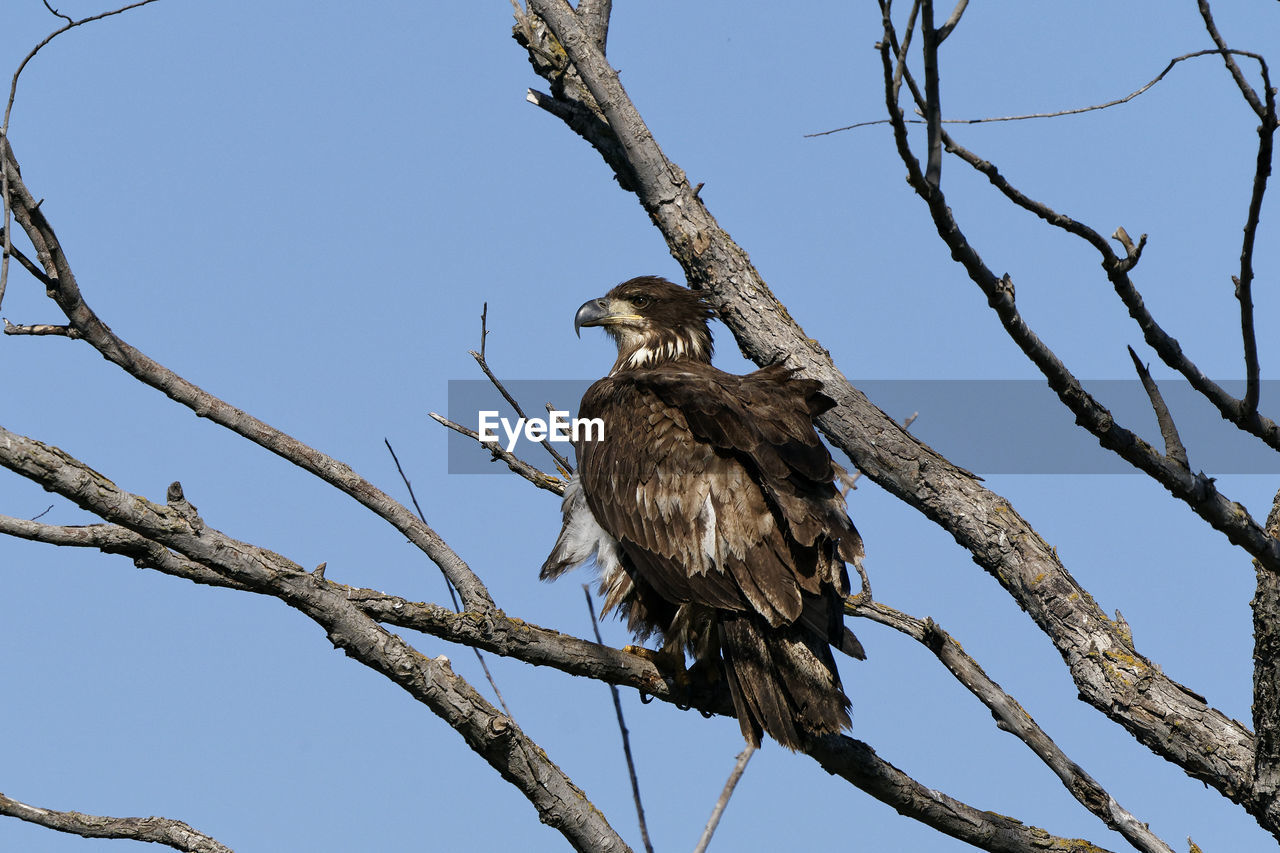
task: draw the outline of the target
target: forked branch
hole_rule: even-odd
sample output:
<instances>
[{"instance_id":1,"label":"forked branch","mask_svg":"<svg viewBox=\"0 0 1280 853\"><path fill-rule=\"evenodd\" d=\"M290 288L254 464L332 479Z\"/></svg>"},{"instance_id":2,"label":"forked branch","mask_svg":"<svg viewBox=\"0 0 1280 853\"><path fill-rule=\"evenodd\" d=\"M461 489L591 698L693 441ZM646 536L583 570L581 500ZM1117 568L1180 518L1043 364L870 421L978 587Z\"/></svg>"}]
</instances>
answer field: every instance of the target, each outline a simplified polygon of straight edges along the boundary
<instances>
[{"instance_id":1,"label":"forked branch","mask_svg":"<svg viewBox=\"0 0 1280 853\"><path fill-rule=\"evenodd\" d=\"M50 283L47 292L67 318L69 329L93 346L105 358L142 383L155 388L182 405L270 451L346 493L394 526L438 565L458 591L467 609L486 609L494 605L485 585L431 527L423 522L408 509L342 463L220 399L158 363L120 338L88 305L52 227L24 183L12 154L0 165L9 183L15 217L36 249Z\"/></svg>"},{"instance_id":2,"label":"forked branch","mask_svg":"<svg viewBox=\"0 0 1280 853\"><path fill-rule=\"evenodd\" d=\"M232 538L206 524L193 526L193 513L178 505L160 505L120 489L110 480L64 452L0 427L0 465L57 493L86 510L158 546L155 556L165 565L180 570L186 562L199 564L216 576L257 593L273 596L316 621L336 648L395 683L445 721L480 755L535 806L542 821L558 829L578 851L625 851L629 849L585 795L510 718L491 705L467 681L453 672L447 657L428 658L359 607L341 587L271 551ZM38 521L16 526L4 519L7 525L39 535ZM144 561L151 555L145 546L137 548Z\"/></svg>"}]
</instances>

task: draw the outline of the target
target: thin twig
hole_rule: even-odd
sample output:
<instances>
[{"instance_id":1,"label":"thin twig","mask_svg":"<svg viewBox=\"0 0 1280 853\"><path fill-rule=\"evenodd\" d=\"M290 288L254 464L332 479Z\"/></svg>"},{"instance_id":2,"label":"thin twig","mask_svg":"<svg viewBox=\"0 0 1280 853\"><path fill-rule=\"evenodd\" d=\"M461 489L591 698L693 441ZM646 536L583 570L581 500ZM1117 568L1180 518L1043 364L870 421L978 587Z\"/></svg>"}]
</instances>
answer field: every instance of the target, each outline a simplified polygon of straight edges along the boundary
<instances>
[{"instance_id":1,"label":"thin twig","mask_svg":"<svg viewBox=\"0 0 1280 853\"><path fill-rule=\"evenodd\" d=\"M74 20L69 16L53 8L47 0L42 0L47 10L51 12L55 16L63 19L70 23Z\"/></svg>"},{"instance_id":2,"label":"thin twig","mask_svg":"<svg viewBox=\"0 0 1280 853\"><path fill-rule=\"evenodd\" d=\"M562 496L565 488L565 482L545 473L506 450L498 442L482 441L479 433L432 411L429 416L442 425L463 435L470 437L491 453L493 458L502 460L515 473L525 478L538 487Z\"/></svg>"},{"instance_id":3,"label":"thin twig","mask_svg":"<svg viewBox=\"0 0 1280 853\"><path fill-rule=\"evenodd\" d=\"M1243 235L1239 275L1234 278L1236 296L1240 304L1242 336L1246 366L1246 393L1241 402L1241 414L1246 417L1256 412L1260 394L1260 374L1251 290L1254 275L1253 258L1256 236L1263 200L1271 170L1275 132L1278 126L1275 89L1271 85L1266 64L1261 64L1266 100L1265 113L1258 129L1259 141L1252 192Z\"/></svg>"},{"instance_id":4,"label":"thin twig","mask_svg":"<svg viewBox=\"0 0 1280 853\"><path fill-rule=\"evenodd\" d=\"M411 483L403 469L397 455L389 441L384 436L384 442L407 489L413 505L420 519L426 524L425 516L417 500ZM499 703L508 717L513 717L503 696L494 679L480 650L472 647L474 653ZM455 612L461 612L457 596L453 585L447 575L441 574L445 581Z\"/></svg>"},{"instance_id":5,"label":"thin twig","mask_svg":"<svg viewBox=\"0 0 1280 853\"><path fill-rule=\"evenodd\" d=\"M1155 413L1161 434L1164 441L1166 455L1177 462L1184 468L1189 470L1189 459L1171 415L1157 385L1151 376L1148 369L1141 361L1131 346L1127 348Z\"/></svg>"},{"instance_id":6,"label":"thin twig","mask_svg":"<svg viewBox=\"0 0 1280 853\"><path fill-rule=\"evenodd\" d=\"M6 237L5 244L7 247L7 253L13 257L17 258L20 264L34 277L47 287L52 286L52 281L44 271L24 254L9 243L7 238L8 232L8 228L0 229L4 231ZM4 182L7 186L7 175ZM0 293L0 301L2 301L2 293ZM0 144L4 141L0 139Z\"/></svg>"},{"instance_id":7,"label":"thin twig","mask_svg":"<svg viewBox=\"0 0 1280 853\"><path fill-rule=\"evenodd\" d=\"M608 684L611 695L621 736L623 749L631 786L643 845L648 853L654 853L648 832L636 769L630 745L629 731L626 725L617 685ZM591 593L588 585L584 584L582 586L588 609L595 638L598 644L603 645Z\"/></svg>"},{"instance_id":8,"label":"thin twig","mask_svg":"<svg viewBox=\"0 0 1280 853\"><path fill-rule=\"evenodd\" d=\"M10 158L8 142L11 112L16 98L16 91L20 76L27 65L43 48L59 35L75 27L122 13L152 3L156 0L140 0L114 10L76 20L55 10L45 1L46 8L55 15L64 19L67 23L40 41L20 62L12 77L9 93L0 129L0 203L4 207L0 226L3 230L3 239L0 251L0 304L2 304L7 283L9 260L12 250L10 227L11 201L7 162Z\"/></svg>"},{"instance_id":9,"label":"thin twig","mask_svg":"<svg viewBox=\"0 0 1280 853\"><path fill-rule=\"evenodd\" d=\"M693 853L705 853L729 800L742 776L751 757L758 748L749 742L737 757L736 763L727 780L700 839Z\"/></svg>"},{"instance_id":10,"label":"thin twig","mask_svg":"<svg viewBox=\"0 0 1280 853\"><path fill-rule=\"evenodd\" d=\"M504 398L521 419L525 419L526 415L520 405L491 370L487 363L484 350L488 332L487 327L487 302L482 315L481 347L480 351L470 351L470 353L490 381L500 392ZM573 468L566 458L557 452L546 437L538 441L552 457L566 477L572 474Z\"/></svg>"},{"instance_id":11,"label":"thin twig","mask_svg":"<svg viewBox=\"0 0 1280 853\"><path fill-rule=\"evenodd\" d=\"M906 59L910 44L914 33L916 21L920 10L921 0L913 0L913 4L909 14L903 39L896 55L895 68L893 82L895 99L899 91L906 66Z\"/></svg>"},{"instance_id":12,"label":"thin twig","mask_svg":"<svg viewBox=\"0 0 1280 853\"><path fill-rule=\"evenodd\" d=\"M1178 56L1171 60L1157 76L1136 90L1122 97L1098 104L1049 112L963 119L941 119L941 124L962 124L966 125L1020 121L1068 116L1106 109L1127 103L1145 93L1162 80L1178 64L1184 61L1208 55L1220 55L1222 51L1215 49L1207 49ZM859 128L892 123L893 119L875 119L824 131L805 134L805 138L821 137ZM1260 62L1265 61L1261 55L1246 51L1231 49L1230 54L1249 57ZM895 95L901 82L903 71L895 66L893 91ZM907 124L924 124L925 119L903 119Z\"/></svg>"}]
</instances>

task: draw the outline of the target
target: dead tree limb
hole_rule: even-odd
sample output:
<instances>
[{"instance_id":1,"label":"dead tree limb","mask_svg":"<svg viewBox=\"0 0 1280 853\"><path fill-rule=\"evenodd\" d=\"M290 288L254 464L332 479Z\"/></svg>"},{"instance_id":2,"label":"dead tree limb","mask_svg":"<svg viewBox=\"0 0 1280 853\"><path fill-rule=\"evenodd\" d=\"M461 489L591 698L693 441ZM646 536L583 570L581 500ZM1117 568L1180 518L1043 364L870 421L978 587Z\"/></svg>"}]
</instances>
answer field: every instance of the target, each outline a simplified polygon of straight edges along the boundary
<instances>
[{"instance_id":1,"label":"dead tree limb","mask_svg":"<svg viewBox=\"0 0 1280 853\"><path fill-rule=\"evenodd\" d=\"M1087 772L1065 754L1013 697L1003 690L954 639L931 619L921 620L876 602L850 599L845 606L848 612L891 627L915 639L931 651L955 677L990 710L999 727L1022 740L1061 781L1070 793L1109 828L1122 834L1135 849L1147 853L1172 853L1172 849L1145 824L1123 807Z\"/></svg>"},{"instance_id":2,"label":"dead tree limb","mask_svg":"<svg viewBox=\"0 0 1280 853\"><path fill-rule=\"evenodd\" d=\"M578 851L626 851L630 850L585 795L509 717L490 704L467 681L454 673L447 657L428 658L397 635L390 632L320 574L308 572L279 554L232 538L206 524L193 525L192 514L174 506L156 504L121 489L107 478L68 454L0 427L0 465L57 493L90 512L254 592L272 596L316 621L336 648L395 683L445 721L506 780L519 789L538 811L540 820L558 830Z\"/></svg>"},{"instance_id":3,"label":"dead tree limb","mask_svg":"<svg viewBox=\"0 0 1280 853\"><path fill-rule=\"evenodd\" d=\"M485 609L494 605L485 585L431 527L416 517L412 512L344 464L218 398L155 361L117 336L87 304L55 232L21 178L11 151L0 165L9 183L13 213L31 241L51 283L47 292L68 319L70 328L108 360L139 381L158 390L180 404L272 452L344 492L391 524L436 563L457 589L467 609Z\"/></svg>"},{"instance_id":4,"label":"dead tree limb","mask_svg":"<svg viewBox=\"0 0 1280 853\"><path fill-rule=\"evenodd\" d=\"M156 817L136 818L122 818L91 815L73 811L59 811L32 806L0 794L0 815L14 817L50 829L87 838L121 839L161 844L186 853L232 853L231 849L179 820Z\"/></svg>"}]
</instances>

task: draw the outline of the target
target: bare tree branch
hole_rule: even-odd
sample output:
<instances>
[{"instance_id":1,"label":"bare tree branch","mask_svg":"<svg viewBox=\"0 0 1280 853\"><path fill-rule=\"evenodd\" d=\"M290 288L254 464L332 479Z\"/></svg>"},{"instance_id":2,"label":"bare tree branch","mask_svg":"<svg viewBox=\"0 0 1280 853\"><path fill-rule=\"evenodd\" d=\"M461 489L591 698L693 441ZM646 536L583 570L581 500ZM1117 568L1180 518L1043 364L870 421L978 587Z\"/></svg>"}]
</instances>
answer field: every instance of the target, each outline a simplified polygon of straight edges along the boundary
<instances>
[{"instance_id":1,"label":"bare tree branch","mask_svg":"<svg viewBox=\"0 0 1280 853\"><path fill-rule=\"evenodd\" d=\"M809 749L809 753L826 770L845 779L898 811L939 831L992 853L1031 853L1035 851L1060 851L1074 853L1100 853L1104 850L1086 840L1055 837L1042 830L990 811L979 811L939 791L926 788L894 766L879 758L870 746L860 741L840 736L826 736Z\"/></svg>"},{"instance_id":2,"label":"bare tree branch","mask_svg":"<svg viewBox=\"0 0 1280 853\"><path fill-rule=\"evenodd\" d=\"M335 647L394 682L455 729L470 746L532 802L542 821L560 831L575 849L582 851L623 851L630 850L585 795L510 718L489 704L469 683L453 672L447 658L429 659L398 636L386 630L331 582L268 550L236 540L206 525L192 526L192 514L174 506L162 506L122 490L105 477L64 452L0 427L0 465L36 482L106 520L127 529L256 592L273 596L320 624Z\"/></svg>"},{"instance_id":3,"label":"bare tree branch","mask_svg":"<svg viewBox=\"0 0 1280 853\"><path fill-rule=\"evenodd\" d=\"M743 774L750 759L758 748L749 742L738 756L734 766L713 809L712 813L693 853L705 853L723 814L734 791Z\"/></svg>"},{"instance_id":4,"label":"bare tree branch","mask_svg":"<svg viewBox=\"0 0 1280 853\"><path fill-rule=\"evenodd\" d=\"M1246 101L1261 121L1258 131L1260 141L1252 193L1244 233L1240 273L1234 279L1236 297L1240 303L1242 334L1246 367L1246 393L1240 404L1242 417L1256 412L1260 390L1260 377L1251 292L1253 274L1252 259L1261 206L1271 168L1274 132L1278 126L1275 95L1265 60L1257 56L1264 84L1265 106L1255 90L1250 86L1234 57L1237 52L1230 49L1218 30L1213 18L1208 0L1196 0L1208 33L1221 53L1224 62Z\"/></svg>"},{"instance_id":5,"label":"bare tree branch","mask_svg":"<svg viewBox=\"0 0 1280 853\"><path fill-rule=\"evenodd\" d=\"M926 99L925 110L927 133L927 163L924 175L925 184L935 189L940 185L942 162L940 88L940 78L938 66L938 35L934 28L933 5L932 0L923 0L921 25L926 82L925 95Z\"/></svg>"},{"instance_id":6,"label":"bare tree branch","mask_svg":"<svg viewBox=\"0 0 1280 853\"><path fill-rule=\"evenodd\" d=\"M653 847L650 839L642 801L636 768L631 748L629 731L626 724L619 693L616 685L608 684L621 737L625 762L627 769L643 845L648 853L653 853ZM598 644L604 645L601 635L589 586L583 583L582 587L586 601L594 636Z\"/></svg>"},{"instance_id":7,"label":"bare tree branch","mask_svg":"<svg viewBox=\"0 0 1280 853\"><path fill-rule=\"evenodd\" d=\"M1019 738L1057 775L1071 794L1109 828L1122 834L1141 853L1172 853L1172 849L1152 832L1148 826L1119 805L1105 789L1060 749L1013 697L1006 693L956 641L931 619L921 620L876 602L850 599L846 604L846 611L891 627L915 639L935 654L948 670L990 710L998 726Z\"/></svg>"},{"instance_id":8,"label":"bare tree branch","mask_svg":"<svg viewBox=\"0 0 1280 853\"><path fill-rule=\"evenodd\" d=\"M1267 113L1256 93L1245 78L1241 70L1232 55L1234 51L1230 49L1220 34L1213 19L1208 0L1197 0L1197 4L1209 35L1214 42L1222 56L1223 60L1245 99L1256 114L1265 121ZM1269 81L1265 87L1270 89Z\"/></svg>"},{"instance_id":9,"label":"bare tree branch","mask_svg":"<svg viewBox=\"0 0 1280 853\"><path fill-rule=\"evenodd\" d=\"M1153 478L1214 527L1274 571L1280 571L1280 542L1269 536L1241 505L1218 493L1211 477L1192 473L1145 443L1136 434L1116 423L1110 412L1084 390L1078 379L1027 325L1016 308L1014 286L1010 276L996 277L964 235L939 187L932 185L911 152L900 108L890 98L892 83L891 45L894 41L891 29L885 36L881 48L887 106L894 121L894 133L901 160L907 166L909 183L926 203L940 237L981 290L1012 340L1048 380L1050 386L1076 418L1076 422L1096 436L1101 444ZM1021 194L999 175L994 166L962 148L943 131L943 140L947 148L975 166L1019 204L1038 213L1042 218L1110 251L1104 240L1095 231ZM1128 283L1127 268L1111 253L1115 262L1108 267L1108 275L1122 277ZM915 97L920 95L908 75Z\"/></svg>"},{"instance_id":10,"label":"bare tree branch","mask_svg":"<svg viewBox=\"0 0 1280 853\"><path fill-rule=\"evenodd\" d=\"M579 0L576 10L586 29L597 42L602 53L606 51L612 4L612 0Z\"/></svg>"},{"instance_id":11,"label":"bare tree branch","mask_svg":"<svg viewBox=\"0 0 1280 853\"><path fill-rule=\"evenodd\" d=\"M1141 362L1133 348L1128 347L1129 353L1153 408L1165 446L1165 455L1179 463L1183 468L1190 469L1187 452L1180 438L1175 424L1157 385L1151 376L1147 367Z\"/></svg>"},{"instance_id":12,"label":"bare tree branch","mask_svg":"<svg viewBox=\"0 0 1280 853\"><path fill-rule=\"evenodd\" d=\"M1244 231L1239 274L1233 278L1236 296L1240 304L1242 335L1246 367L1246 393L1240 404L1241 417L1256 415L1260 392L1260 374L1251 290L1254 275L1253 260L1257 229L1260 219L1262 204L1272 164L1275 132L1280 123L1277 119L1275 89L1271 86L1265 63L1262 65L1266 95L1266 112L1258 128L1259 142L1253 185Z\"/></svg>"},{"instance_id":13,"label":"bare tree branch","mask_svg":"<svg viewBox=\"0 0 1280 853\"><path fill-rule=\"evenodd\" d=\"M64 19L67 23L46 37L31 49L19 64L12 77L2 123L0 123L0 203L3 207L3 215L0 221L0 231L3 235L0 247L0 304L2 304L8 278L9 257L13 253L10 227L11 199L10 177L3 164L12 154L9 144L10 119L16 97L19 78L29 62L56 37L78 26L120 14L152 3L156 0L140 0L114 10L75 20L53 9L46 0L45 5L55 16Z\"/></svg>"},{"instance_id":14,"label":"bare tree branch","mask_svg":"<svg viewBox=\"0 0 1280 853\"><path fill-rule=\"evenodd\" d=\"M1165 78L1176 65L1190 59L1214 55L1222 55L1222 51L1215 49L1207 49L1181 55L1172 59L1159 74L1137 89L1124 96L1101 103L1086 106L1050 111L1003 116L990 116L974 118L942 118L940 123L966 125L1022 121L1070 116L1107 109L1127 103L1144 94ZM805 138L821 137L864 127L891 124L893 119L883 118L859 122L823 131L804 134ZM894 82L895 101L905 74L902 57L905 51L900 47L896 52L899 57L895 65ZM1230 50L1231 55L1241 55L1263 61L1261 55L1239 50ZM902 43L905 47L909 41L911 21L902 38ZM910 124L925 124L925 119L903 119Z\"/></svg>"},{"instance_id":15,"label":"bare tree branch","mask_svg":"<svg viewBox=\"0 0 1280 853\"><path fill-rule=\"evenodd\" d=\"M491 453L493 459L505 462L512 471L528 480L537 487L558 495L563 495L565 482L541 471L508 451L495 441L482 441L478 432L454 422L435 412L429 412L430 417L447 428L473 439L483 448Z\"/></svg>"},{"instance_id":16,"label":"bare tree branch","mask_svg":"<svg viewBox=\"0 0 1280 853\"><path fill-rule=\"evenodd\" d=\"M437 564L455 586L468 609L484 609L494 606L486 586L430 526L342 463L216 397L153 360L118 337L89 307L79 288L70 265L49 222L22 181L12 152L0 166L8 177L15 216L36 249L51 283L47 292L67 317L70 326L106 358L140 381L160 391L182 405L274 453L351 496L395 527Z\"/></svg>"},{"instance_id":17,"label":"bare tree branch","mask_svg":"<svg viewBox=\"0 0 1280 853\"><path fill-rule=\"evenodd\" d=\"M40 268L19 250L6 243L7 247L7 253L18 259L19 262L30 274L47 287L51 284L50 280ZM5 227L4 231L7 242L8 229ZM4 180L4 186L7 187L7 175ZM4 141L0 139L0 144Z\"/></svg>"},{"instance_id":18,"label":"bare tree branch","mask_svg":"<svg viewBox=\"0 0 1280 853\"><path fill-rule=\"evenodd\" d=\"M951 14L942 27L938 28L936 36L936 44L940 45L950 34L958 24L964 12L967 8L968 0L958 0L958 1Z\"/></svg>"},{"instance_id":19,"label":"bare tree branch","mask_svg":"<svg viewBox=\"0 0 1280 853\"><path fill-rule=\"evenodd\" d=\"M568 673L626 685L676 705L709 714L732 715L732 705L725 685L692 672L659 669L654 657L628 653L512 619L497 611L457 613L436 605L416 603L375 591L348 587L299 570L280 557L236 542L235 548L248 548L261 558L270 555L270 571L283 573L290 583L282 593L275 584L240 578L242 567L223 566L217 571L178 557L138 533L109 524L81 528L62 528L0 516L0 531L48 542L112 548L114 553L139 553L145 565L158 547L161 559L153 568L197 581L277 596L294 607L292 584L304 586L313 597L337 606L335 597L369 618L542 665L548 665ZM878 757L868 745L842 736L815 743L809 753L825 767L898 810L944 832L991 851L1102 851L1087 842L1060 838L1012 819L976 809L928 788ZM0 427L0 465L18 464L35 476L63 467L49 463L32 465L17 462L8 434ZM206 528L211 540L199 544L230 557L229 539ZM81 466L59 452L35 443L38 456L54 453L63 465ZM69 497L78 490L60 479L53 489ZM131 496L138 503L123 502L126 509L151 508L143 498ZM88 468L77 468L94 483L105 482Z\"/></svg>"},{"instance_id":20,"label":"bare tree branch","mask_svg":"<svg viewBox=\"0 0 1280 853\"><path fill-rule=\"evenodd\" d=\"M425 516L415 494L411 483L403 469L396 453L389 440L384 438L384 442L392 458L396 468L409 494L411 501L418 516L425 524ZM501 691L496 683L482 654L479 649L471 648L499 704L508 716L512 716ZM448 577L442 573L454 610L461 611L456 592Z\"/></svg>"},{"instance_id":21,"label":"bare tree branch","mask_svg":"<svg viewBox=\"0 0 1280 853\"><path fill-rule=\"evenodd\" d=\"M158 843L186 853L232 853L231 849L181 821L157 817L137 818L122 818L91 815L73 811L58 811L31 806L0 794L0 814L16 818L54 830L87 838L125 839L143 842Z\"/></svg>"},{"instance_id":22,"label":"bare tree branch","mask_svg":"<svg viewBox=\"0 0 1280 853\"><path fill-rule=\"evenodd\" d=\"M1255 562L1256 590L1251 604L1253 619L1254 647L1254 667L1252 717L1255 731L1255 793L1261 810L1273 820L1280 822L1280 577ZM1274 536L1280 536L1280 491L1275 496L1267 521L1267 530Z\"/></svg>"},{"instance_id":23,"label":"bare tree branch","mask_svg":"<svg viewBox=\"0 0 1280 853\"><path fill-rule=\"evenodd\" d=\"M488 365L483 352L470 351L470 355L475 359L483 372L521 419L525 419L527 416L520 405L491 370ZM566 477L572 474L573 468L566 458L553 448L551 443L544 437L537 442L546 449ZM488 334L487 330L482 330L482 341Z\"/></svg>"},{"instance_id":24,"label":"bare tree branch","mask_svg":"<svg viewBox=\"0 0 1280 853\"><path fill-rule=\"evenodd\" d=\"M895 96L903 81L903 74L906 68L907 56L921 6L921 0L913 0L913 4L909 13L901 44L896 52L895 72L894 76ZM888 7L886 3L885 9L887 14Z\"/></svg>"},{"instance_id":25,"label":"bare tree branch","mask_svg":"<svg viewBox=\"0 0 1280 853\"><path fill-rule=\"evenodd\" d=\"M53 336L66 337L72 339L78 339L81 335L73 328L66 325L40 324L24 325L15 325L4 319L4 334L14 336Z\"/></svg>"},{"instance_id":26,"label":"bare tree branch","mask_svg":"<svg viewBox=\"0 0 1280 853\"><path fill-rule=\"evenodd\" d=\"M1128 274L1138 261L1142 243L1135 249L1126 243L1126 258L1117 257L1105 239L1093 229L1027 196L1007 181L991 163L976 156L942 131L944 147L985 175L992 184L1014 203L1046 221L1088 242L1102 255L1104 268L1116 291L1144 334L1146 340L1166 364L1183 374L1192 386L1218 408L1223 417L1276 450L1280 450L1280 425L1256 412L1257 374L1256 345L1253 341L1252 303L1247 286L1242 290L1237 280L1237 296L1241 302L1247 376L1254 378L1253 391L1246 391L1246 400L1237 400L1205 375L1183 352L1177 340L1168 335L1152 317ZM1260 148L1242 254L1242 280L1251 281L1253 243L1271 161L1272 139L1276 124L1273 94L1270 101L1271 118L1259 128ZM921 93L907 70L904 76L920 109L927 107L927 95ZM1259 62L1270 93L1269 75L1264 57L1247 51L1231 50L1232 55L1246 56ZM1199 56L1218 54L1219 50L1206 50L1178 57L1165 69L1165 74L1176 62ZM900 112L889 120L895 124L906 123ZM899 144L900 154L903 150L905 134ZM892 44L894 37L891 29L887 37Z\"/></svg>"}]
</instances>

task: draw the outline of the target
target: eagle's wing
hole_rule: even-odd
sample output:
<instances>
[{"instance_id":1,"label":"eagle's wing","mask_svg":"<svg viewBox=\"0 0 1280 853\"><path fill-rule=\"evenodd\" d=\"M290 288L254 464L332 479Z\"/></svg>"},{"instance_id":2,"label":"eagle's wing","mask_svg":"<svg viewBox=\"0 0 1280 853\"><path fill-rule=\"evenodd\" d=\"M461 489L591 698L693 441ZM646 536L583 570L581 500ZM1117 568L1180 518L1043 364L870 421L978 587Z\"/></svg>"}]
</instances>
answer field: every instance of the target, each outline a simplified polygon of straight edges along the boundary
<instances>
[{"instance_id":1,"label":"eagle's wing","mask_svg":"<svg viewBox=\"0 0 1280 853\"><path fill-rule=\"evenodd\" d=\"M583 399L580 417L605 417L605 439L579 447L580 474L592 513L621 546L640 577L667 601L733 611L756 612L776 627L804 619L825 634L830 628L829 596L848 592L841 559L861 559L861 542L833 485L834 463L814 431L812 416L831 404L811 381L790 379L789 370L774 368L739 377L702 365L671 365L600 380Z\"/></svg>"}]
</instances>

